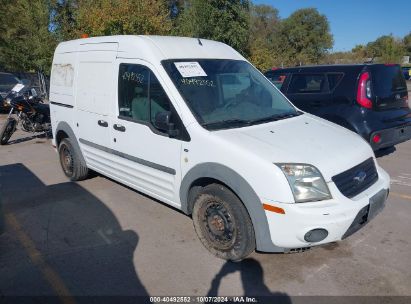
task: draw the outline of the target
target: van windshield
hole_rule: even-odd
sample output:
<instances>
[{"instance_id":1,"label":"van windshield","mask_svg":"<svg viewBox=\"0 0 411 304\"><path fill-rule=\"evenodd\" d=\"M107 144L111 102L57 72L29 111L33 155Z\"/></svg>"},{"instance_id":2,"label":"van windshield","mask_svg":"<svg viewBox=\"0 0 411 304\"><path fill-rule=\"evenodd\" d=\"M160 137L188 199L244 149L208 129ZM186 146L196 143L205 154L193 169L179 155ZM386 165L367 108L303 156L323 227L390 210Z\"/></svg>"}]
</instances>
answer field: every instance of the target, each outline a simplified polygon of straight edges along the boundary
<instances>
[{"instance_id":1,"label":"van windshield","mask_svg":"<svg viewBox=\"0 0 411 304\"><path fill-rule=\"evenodd\" d=\"M210 130L240 127L263 123L296 116L301 114L293 106L275 87L250 64L244 61L215 59L187 59L185 60L164 60L162 64L191 110L201 125Z\"/></svg>"}]
</instances>

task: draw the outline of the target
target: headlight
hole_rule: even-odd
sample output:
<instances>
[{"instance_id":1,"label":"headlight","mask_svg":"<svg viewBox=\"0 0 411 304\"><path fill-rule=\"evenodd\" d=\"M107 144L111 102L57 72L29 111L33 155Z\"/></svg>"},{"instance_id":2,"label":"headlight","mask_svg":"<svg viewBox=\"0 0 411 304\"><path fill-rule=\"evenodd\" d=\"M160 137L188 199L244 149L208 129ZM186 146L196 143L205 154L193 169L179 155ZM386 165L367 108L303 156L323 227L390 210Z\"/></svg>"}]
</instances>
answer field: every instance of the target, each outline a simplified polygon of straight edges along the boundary
<instances>
[{"instance_id":1,"label":"headlight","mask_svg":"<svg viewBox=\"0 0 411 304\"><path fill-rule=\"evenodd\" d=\"M276 164L283 172L287 179L289 183L294 196L295 202L299 203L304 202L324 200L332 198L324 179L318 169L313 166L306 164Z\"/></svg>"}]
</instances>

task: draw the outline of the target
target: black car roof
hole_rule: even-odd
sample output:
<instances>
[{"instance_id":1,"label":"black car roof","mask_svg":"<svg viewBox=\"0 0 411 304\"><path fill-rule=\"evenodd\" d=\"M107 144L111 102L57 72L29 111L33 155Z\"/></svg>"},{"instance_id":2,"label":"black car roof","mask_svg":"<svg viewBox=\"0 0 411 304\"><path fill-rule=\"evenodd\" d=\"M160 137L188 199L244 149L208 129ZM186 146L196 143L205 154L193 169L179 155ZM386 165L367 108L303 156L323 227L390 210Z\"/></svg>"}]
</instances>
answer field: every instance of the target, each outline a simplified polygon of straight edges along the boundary
<instances>
[{"instance_id":1,"label":"black car roof","mask_svg":"<svg viewBox=\"0 0 411 304\"><path fill-rule=\"evenodd\" d=\"M385 65L383 64L377 64L373 63L375 64L340 64L322 65L300 66L288 68L280 68L272 70L267 71L266 73L289 72L341 72L357 70L361 70L365 67L369 67L381 65Z\"/></svg>"}]
</instances>

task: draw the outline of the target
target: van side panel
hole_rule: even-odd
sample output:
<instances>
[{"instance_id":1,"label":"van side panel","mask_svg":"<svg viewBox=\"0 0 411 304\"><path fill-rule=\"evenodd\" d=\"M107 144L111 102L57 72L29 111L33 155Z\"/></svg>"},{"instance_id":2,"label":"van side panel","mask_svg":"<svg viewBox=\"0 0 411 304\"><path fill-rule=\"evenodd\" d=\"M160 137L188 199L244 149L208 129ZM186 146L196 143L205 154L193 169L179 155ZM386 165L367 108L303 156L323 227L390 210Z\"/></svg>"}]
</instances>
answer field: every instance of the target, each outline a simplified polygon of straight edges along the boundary
<instances>
[{"instance_id":1,"label":"van side panel","mask_svg":"<svg viewBox=\"0 0 411 304\"><path fill-rule=\"evenodd\" d=\"M110 133L112 129L112 124L110 112L114 98L114 80L113 65L116 55L116 51L112 50L105 50L101 51L100 48L111 47L116 44L95 44L91 45L82 45L78 54L78 60L76 76L75 118L73 123L77 138L80 142L80 146L84 157L88 166L103 173L107 171L107 164L110 164L112 156L106 151L100 149L96 149L94 145L85 145L84 142L90 142L96 145L109 148L110 144ZM94 47L94 51L89 49Z\"/></svg>"},{"instance_id":2,"label":"van side panel","mask_svg":"<svg viewBox=\"0 0 411 304\"><path fill-rule=\"evenodd\" d=\"M113 55L109 56L100 54L93 52L79 54L78 75L77 83L78 85L76 99L76 108L78 110L105 115L109 115L109 108L112 96L113 86L113 79L112 62L109 61L111 56L114 60ZM94 55L101 55L96 58L92 62Z\"/></svg>"},{"instance_id":3,"label":"van side panel","mask_svg":"<svg viewBox=\"0 0 411 304\"><path fill-rule=\"evenodd\" d=\"M74 106L74 84L75 68L77 57L77 53L63 53L61 54L55 54L52 66L51 74L50 91L50 101L64 104Z\"/></svg>"},{"instance_id":4,"label":"van side panel","mask_svg":"<svg viewBox=\"0 0 411 304\"><path fill-rule=\"evenodd\" d=\"M71 124L74 115L75 91L75 78L77 58L77 53L58 53L56 52L54 56L51 73L50 90L50 108L53 137L52 143L56 146L57 125L58 127L59 122L66 122Z\"/></svg>"}]
</instances>

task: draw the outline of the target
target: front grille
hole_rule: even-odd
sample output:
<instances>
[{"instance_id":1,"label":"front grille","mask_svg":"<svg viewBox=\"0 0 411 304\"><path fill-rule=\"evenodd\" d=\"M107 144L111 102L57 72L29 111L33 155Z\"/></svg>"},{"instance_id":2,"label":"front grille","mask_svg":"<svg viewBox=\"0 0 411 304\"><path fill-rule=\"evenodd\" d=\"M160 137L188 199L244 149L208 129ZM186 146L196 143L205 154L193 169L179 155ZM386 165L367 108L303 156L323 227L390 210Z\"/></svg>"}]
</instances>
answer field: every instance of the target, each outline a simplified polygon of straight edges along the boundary
<instances>
[{"instance_id":1,"label":"front grille","mask_svg":"<svg viewBox=\"0 0 411 304\"><path fill-rule=\"evenodd\" d=\"M368 188L376 182L378 178L378 175L373 158L370 158L362 163L350 169L332 177L332 180L343 195L349 198L351 198L362 192ZM366 175L365 178L360 182L358 178L363 171Z\"/></svg>"}]
</instances>

